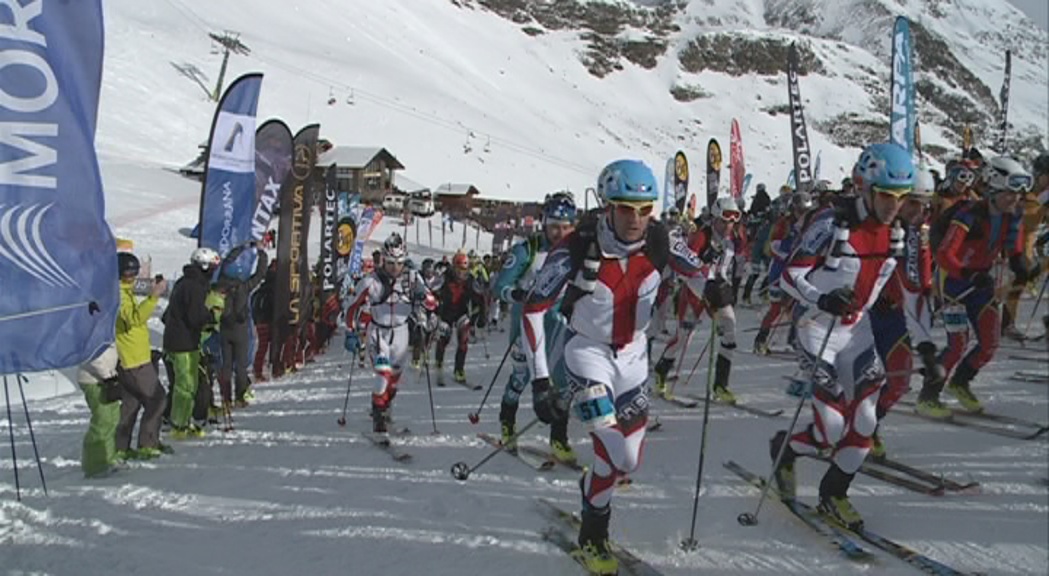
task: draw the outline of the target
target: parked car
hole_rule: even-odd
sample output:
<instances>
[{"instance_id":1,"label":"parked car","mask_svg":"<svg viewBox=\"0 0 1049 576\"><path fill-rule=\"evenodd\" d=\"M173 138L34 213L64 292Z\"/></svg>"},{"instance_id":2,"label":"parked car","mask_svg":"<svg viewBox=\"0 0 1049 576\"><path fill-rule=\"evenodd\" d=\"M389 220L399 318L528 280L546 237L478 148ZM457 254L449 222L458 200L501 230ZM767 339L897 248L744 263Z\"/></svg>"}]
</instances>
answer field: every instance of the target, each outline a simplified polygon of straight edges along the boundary
<instances>
[{"instance_id":1,"label":"parked car","mask_svg":"<svg viewBox=\"0 0 1049 576\"><path fill-rule=\"evenodd\" d=\"M428 191L413 193L409 201L409 209L413 215L424 217L428 217L433 215L435 211L434 203L431 195Z\"/></svg>"},{"instance_id":2,"label":"parked car","mask_svg":"<svg viewBox=\"0 0 1049 576\"><path fill-rule=\"evenodd\" d=\"M408 197L402 194L396 193L390 193L384 197L382 205L384 211L389 212L402 212L404 209L408 199Z\"/></svg>"}]
</instances>

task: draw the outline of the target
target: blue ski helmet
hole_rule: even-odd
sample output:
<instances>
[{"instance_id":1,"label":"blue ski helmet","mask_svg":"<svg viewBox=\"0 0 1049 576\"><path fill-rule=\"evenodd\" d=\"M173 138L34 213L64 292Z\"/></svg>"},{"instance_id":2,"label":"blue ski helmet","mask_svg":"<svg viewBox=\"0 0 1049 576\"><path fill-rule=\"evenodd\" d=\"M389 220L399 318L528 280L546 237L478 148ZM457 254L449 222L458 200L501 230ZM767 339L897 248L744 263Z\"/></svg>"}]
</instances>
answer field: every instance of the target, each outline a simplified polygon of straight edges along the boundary
<instances>
[{"instance_id":1,"label":"blue ski helmet","mask_svg":"<svg viewBox=\"0 0 1049 576\"><path fill-rule=\"evenodd\" d=\"M576 220L577 210L574 200L571 194L566 192L560 192L547 196L543 206L542 212L544 223L572 223Z\"/></svg>"},{"instance_id":2,"label":"blue ski helmet","mask_svg":"<svg viewBox=\"0 0 1049 576\"><path fill-rule=\"evenodd\" d=\"M888 192L895 192L901 195L909 193L913 189L915 182L915 170L911 155L905 148L893 143L880 143L871 145L864 149L853 169L853 183L857 190L863 192L869 191L873 186Z\"/></svg>"},{"instance_id":3,"label":"blue ski helmet","mask_svg":"<svg viewBox=\"0 0 1049 576\"><path fill-rule=\"evenodd\" d=\"M636 160L618 160L606 166L601 172L598 178L597 187L598 196L604 201L637 202L653 202L657 200L659 195L657 181L652 171L644 162Z\"/></svg>"}]
</instances>

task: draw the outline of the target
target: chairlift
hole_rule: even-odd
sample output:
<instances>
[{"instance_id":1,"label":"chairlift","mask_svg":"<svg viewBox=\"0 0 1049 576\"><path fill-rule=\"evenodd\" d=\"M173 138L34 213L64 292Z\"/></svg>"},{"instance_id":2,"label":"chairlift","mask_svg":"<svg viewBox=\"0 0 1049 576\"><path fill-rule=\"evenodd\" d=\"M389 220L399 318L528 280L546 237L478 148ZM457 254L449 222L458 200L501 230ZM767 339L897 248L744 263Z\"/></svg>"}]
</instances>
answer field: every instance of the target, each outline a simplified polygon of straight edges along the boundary
<instances>
[{"instance_id":1,"label":"chairlift","mask_svg":"<svg viewBox=\"0 0 1049 576\"><path fill-rule=\"evenodd\" d=\"M330 88L329 91L329 98L327 102L329 106L336 104L337 102L336 98L334 96L334 92L332 88Z\"/></svg>"},{"instance_id":2,"label":"chairlift","mask_svg":"<svg viewBox=\"0 0 1049 576\"><path fill-rule=\"evenodd\" d=\"M355 105L354 96L354 92L352 88L346 99L346 104L351 105Z\"/></svg>"},{"instance_id":3,"label":"chairlift","mask_svg":"<svg viewBox=\"0 0 1049 576\"><path fill-rule=\"evenodd\" d=\"M490 141L490 137L488 137L484 146L484 147L483 151L486 153L490 153L491 151Z\"/></svg>"}]
</instances>

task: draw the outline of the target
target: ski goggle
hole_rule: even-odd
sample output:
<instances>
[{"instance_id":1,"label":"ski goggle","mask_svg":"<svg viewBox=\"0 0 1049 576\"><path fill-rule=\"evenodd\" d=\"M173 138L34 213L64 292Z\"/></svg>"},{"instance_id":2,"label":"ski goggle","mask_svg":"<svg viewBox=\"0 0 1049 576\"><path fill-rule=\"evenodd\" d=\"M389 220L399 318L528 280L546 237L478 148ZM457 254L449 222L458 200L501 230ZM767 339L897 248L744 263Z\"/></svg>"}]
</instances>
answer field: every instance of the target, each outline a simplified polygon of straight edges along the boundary
<instances>
[{"instance_id":1,"label":"ski goggle","mask_svg":"<svg viewBox=\"0 0 1049 576\"><path fill-rule=\"evenodd\" d=\"M959 183L969 187L975 181L975 175L973 171L964 166L956 165L947 173L947 179L952 183Z\"/></svg>"},{"instance_id":2,"label":"ski goggle","mask_svg":"<svg viewBox=\"0 0 1049 576\"><path fill-rule=\"evenodd\" d=\"M1026 192L1031 190L1033 186L1033 178L1031 175L1023 174L1014 174L1007 177L1006 186L1009 191L1016 192Z\"/></svg>"},{"instance_id":3,"label":"ski goggle","mask_svg":"<svg viewBox=\"0 0 1049 576\"><path fill-rule=\"evenodd\" d=\"M723 210L720 214L720 219L727 221L727 222L736 223L740 221L742 216L741 212L737 210Z\"/></svg>"},{"instance_id":4,"label":"ski goggle","mask_svg":"<svg viewBox=\"0 0 1049 576\"><path fill-rule=\"evenodd\" d=\"M647 201L639 202L615 201L610 201L607 203L614 208L617 213L627 217L635 214L641 217L648 217L654 212L655 203Z\"/></svg>"}]
</instances>

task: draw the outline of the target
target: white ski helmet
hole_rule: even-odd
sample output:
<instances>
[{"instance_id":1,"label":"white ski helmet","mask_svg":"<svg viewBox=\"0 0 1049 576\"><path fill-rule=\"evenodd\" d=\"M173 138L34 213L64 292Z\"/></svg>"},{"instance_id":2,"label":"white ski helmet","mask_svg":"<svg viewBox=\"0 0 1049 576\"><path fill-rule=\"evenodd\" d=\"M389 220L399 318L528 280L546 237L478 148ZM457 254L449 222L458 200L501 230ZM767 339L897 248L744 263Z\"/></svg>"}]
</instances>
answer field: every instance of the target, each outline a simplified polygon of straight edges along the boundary
<instances>
[{"instance_id":1,"label":"white ski helmet","mask_svg":"<svg viewBox=\"0 0 1049 576\"><path fill-rule=\"evenodd\" d=\"M987 185L988 192L992 194L997 192L1008 191L1020 193L1028 191L1033 187L1033 176L1016 160L1007 156L998 156L991 159L984 167L983 178Z\"/></svg>"},{"instance_id":2,"label":"white ski helmet","mask_svg":"<svg viewBox=\"0 0 1049 576\"><path fill-rule=\"evenodd\" d=\"M398 232L393 232L383 244L382 252L382 256L385 262L404 263L407 258L407 252L402 237Z\"/></svg>"},{"instance_id":3,"label":"white ski helmet","mask_svg":"<svg viewBox=\"0 0 1049 576\"><path fill-rule=\"evenodd\" d=\"M190 259L191 264L198 266L205 272L211 272L221 264L221 258L215 250L205 247L196 248L191 254Z\"/></svg>"},{"instance_id":4,"label":"white ski helmet","mask_svg":"<svg viewBox=\"0 0 1049 576\"><path fill-rule=\"evenodd\" d=\"M916 175L913 189L909 195L924 200L931 200L934 194L935 185L935 181L931 171L927 170L919 170Z\"/></svg>"},{"instance_id":5,"label":"white ski helmet","mask_svg":"<svg viewBox=\"0 0 1049 576\"><path fill-rule=\"evenodd\" d=\"M737 203L732 197L720 197L715 202L713 206L712 215L717 219L733 222L739 222L742 215Z\"/></svg>"}]
</instances>

